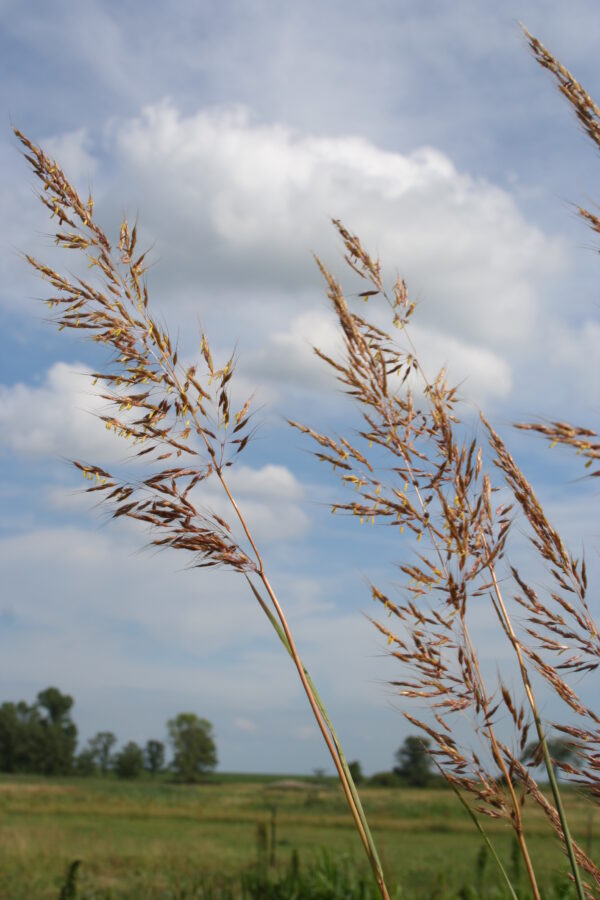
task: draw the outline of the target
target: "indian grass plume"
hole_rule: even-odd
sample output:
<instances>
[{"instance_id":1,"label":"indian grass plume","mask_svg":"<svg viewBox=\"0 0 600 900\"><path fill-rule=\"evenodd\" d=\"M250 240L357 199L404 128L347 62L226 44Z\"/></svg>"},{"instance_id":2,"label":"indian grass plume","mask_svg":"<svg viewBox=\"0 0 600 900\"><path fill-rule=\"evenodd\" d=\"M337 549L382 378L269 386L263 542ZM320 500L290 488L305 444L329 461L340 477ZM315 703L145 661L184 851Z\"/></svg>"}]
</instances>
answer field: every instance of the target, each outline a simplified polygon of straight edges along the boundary
<instances>
[{"instance_id":1,"label":"indian grass plume","mask_svg":"<svg viewBox=\"0 0 600 900\"><path fill-rule=\"evenodd\" d=\"M495 817L511 817L532 879L536 883L522 827L521 805L508 770L511 762L495 734L492 705L467 628L466 610L471 583L480 584L489 559L502 553L509 523L505 516L494 530L490 480L482 473L480 454L474 444L460 448L455 439L455 389L448 387L443 372L433 384L425 380L423 403L416 399L409 383L413 373L422 374L413 345L401 352L388 335L351 311L340 285L319 261L344 338L345 360L331 360L318 350L317 354L335 369L337 378L362 408L361 450L345 438L333 438L292 422L329 452L316 455L338 472L343 483L355 491L351 500L337 502L331 511L352 514L362 523L380 520L402 535L412 533L421 549L414 562L399 565L406 578L404 603L397 603L373 585L373 599L380 602L397 624L374 623L387 639L391 655L407 666L410 676L394 682L402 695L432 704L437 728L407 713L408 720L424 730L434 742L434 757L448 779L474 792L482 810ZM392 318L404 332L415 310L403 281L397 281L390 296L383 287L380 267L339 221L335 221L352 269L372 284L372 290L359 292L362 298L381 295L391 308ZM474 715L475 729L485 729L496 766L502 771L512 794L508 804L497 782L475 755L458 745L448 718L467 709ZM375 448L385 460L385 469L367 461ZM440 596L440 604L426 606L422 601L429 595ZM385 481L381 471L394 477Z\"/></svg>"},{"instance_id":2,"label":"indian grass plume","mask_svg":"<svg viewBox=\"0 0 600 900\"><path fill-rule=\"evenodd\" d=\"M393 528L402 541L412 538L412 559L403 558L398 567L405 577L399 597L394 599L372 584L372 596L387 612L388 621L373 620L405 673L392 683L406 699L428 704L432 714L428 722L407 711L406 718L432 738L434 759L450 784L473 795L479 813L507 822L513 828L534 897L541 896L528 846L522 808L528 796L540 805L566 849L579 895L596 896L600 890L600 869L571 838L546 743L546 731L531 683L530 666L535 668L569 707L587 722L572 735L592 749L579 767L571 769L589 786L598 786L598 735L596 714L582 705L565 675L595 669L600 649L597 630L585 599L586 565L570 556L495 430L482 418L495 461L533 530L532 543L555 577L558 589L540 603L513 568L517 601L525 613L524 625L517 630L501 588L498 567L505 555L515 513L514 504L499 503L493 496L500 490L484 467L485 447L475 439L466 440L457 413L457 389L448 384L443 370L431 381L422 370L408 327L416 308L401 278L386 292L380 267L341 222L334 220L351 269L371 286L357 293L362 299L381 298L388 305L392 322L400 331L402 344L352 310L337 279L317 260L344 339L344 358L332 359L315 347L316 354L333 369L339 382L359 406L362 420L356 439L320 433L304 424L289 422L318 444L315 455L334 470L352 496L335 502L331 511ZM489 601L500 630L516 655L523 693L502 682L487 685L469 626L471 607ZM529 767L521 761L531 731L538 737L554 790L554 805L544 797ZM466 712L472 727L472 742L457 740L457 713L463 722ZM515 737L510 745L498 735L498 722L509 714ZM576 592L577 605L563 598L564 589ZM582 883L579 866L589 879Z\"/></svg>"},{"instance_id":3,"label":"indian grass plume","mask_svg":"<svg viewBox=\"0 0 600 900\"><path fill-rule=\"evenodd\" d=\"M537 62L554 76L560 91L570 104L585 132L600 150L600 108L574 75L536 38L522 25L525 37ZM537 432L548 439L552 448L558 444L573 447L585 460L585 467L591 476L600 476L600 467L593 468L600 460L600 442L598 432L587 427L577 426L561 421L545 423L519 423L515 427L525 430ZM593 231L600 235L600 217L584 207L578 206L577 211L579 215Z\"/></svg>"},{"instance_id":4,"label":"indian grass plume","mask_svg":"<svg viewBox=\"0 0 600 900\"><path fill-rule=\"evenodd\" d=\"M577 560L565 551L559 538L551 529L533 497L533 491L525 485L521 504L530 521L538 551L546 561L554 582L551 594L554 605L552 610L540 611L540 600L532 587L519 580L522 591L519 600L529 611L532 635L540 646L563 654L563 659L557 668L583 672L596 669L600 655L600 636L591 616L587 602L588 586L585 559ZM600 799L600 721L593 711L583 706L575 693L566 690L561 697L582 720L576 725L555 725L573 740L583 765L567 767L568 772ZM578 80L543 44L523 27L524 34L537 62L554 76L560 91L570 104L585 132L600 150L600 108ZM558 444L569 446L585 459L585 468L592 477L600 475L600 446L597 430L560 421L547 423L518 423L517 428L542 434L549 440L551 448ZM600 234L600 220L598 215L579 205L576 210L584 222L596 232ZM506 451L498 453L498 459L508 478L513 478L511 461ZM563 683L546 670L546 676L559 694L563 691ZM533 660L543 674L546 664L538 657ZM586 727L585 722L592 722L592 728Z\"/></svg>"},{"instance_id":5,"label":"indian grass plume","mask_svg":"<svg viewBox=\"0 0 600 900\"><path fill-rule=\"evenodd\" d=\"M151 544L191 553L192 567L223 566L244 575L253 594L293 660L319 728L333 760L354 821L382 897L388 898L383 872L362 806L339 741L314 685L299 656L282 607L268 579L258 547L227 481L227 471L251 438L251 397L237 411L232 408L231 385L235 364L233 355L221 365L214 361L207 335L201 334L200 361L193 366L183 362L167 330L152 314L145 276L147 252L137 249L137 227L123 220L115 248L94 219L94 198L83 201L58 165L16 128L25 156L42 185L40 199L58 221L55 239L57 246L83 254L97 278L66 277L28 254L25 258L52 290L46 300L58 329L74 329L95 342L105 345L111 354L108 368L93 373L94 383L100 383L109 411L100 416L107 429L130 443L133 477L126 477L90 461L73 461L85 478L93 483L86 489L105 502L115 519L124 516L144 523L155 535ZM231 522L199 506L196 497L207 480L217 481L229 502L233 522L241 528L242 540L236 539Z\"/></svg>"}]
</instances>

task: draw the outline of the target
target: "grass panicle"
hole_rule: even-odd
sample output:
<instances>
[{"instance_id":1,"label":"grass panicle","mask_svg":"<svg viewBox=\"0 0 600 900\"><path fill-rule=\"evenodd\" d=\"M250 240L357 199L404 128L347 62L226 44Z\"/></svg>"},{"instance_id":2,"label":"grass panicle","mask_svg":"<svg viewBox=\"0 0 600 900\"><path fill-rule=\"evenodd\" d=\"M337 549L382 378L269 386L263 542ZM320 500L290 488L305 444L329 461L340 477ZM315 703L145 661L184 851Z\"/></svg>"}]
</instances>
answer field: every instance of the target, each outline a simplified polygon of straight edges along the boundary
<instances>
[{"instance_id":1,"label":"grass panicle","mask_svg":"<svg viewBox=\"0 0 600 900\"><path fill-rule=\"evenodd\" d=\"M299 656L285 614L267 576L260 553L227 480L227 471L251 439L251 398L235 412L231 404L231 382L236 364L233 355L220 366L214 361L207 336L202 333L199 363L190 365L182 360L166 328L153 317L145 277L147 252L137 249L137 228L123 219L115 248L93 217L94 203L92 196L84 203L59 166L16 128L15 133L41 186L40 199L58 221L55 239L57 246L83 254L97 279L68 278L28 254L26 260L52 288L47 301L59 330L72 329L107 347L111 354L107 369L93 373L94 383L99 383L109 411L101 415L107 429L130 443L135 474L108 472L104 466L82 460L73 462L91 484L86 490L103 500L115 519L123 516L142 522L158 535L152 539L153 546L188 551L195 567L223 566L245 575L293 660L315 718L333 760L382 897L388 896L382 869L356 788L332 725ZM231 523L200 505L202 487L209 479L216 480L228 500L233 519L241 529L244 544L235 537Z\"/></svg>"},{"instance_id":2,"label":"grass panicle","mask_svg":"<svg viewBox=\"0 0 600 900\"><path fill-rule=\"evenodd\" d=\"M383 606L392 623L374 622L406 674L392 683L406 699L428 703L432 714L428 722L407 711L406 716L434 741L434 757L451 784L474 795L479 813L505 820L513 829L534 898L541 897L523 826L522 806L529 797L542 807L566 851L578 896L596 896L600 890L600 869L571 837L555 772L557 765L598 798L600 721L595 711L581 702L572 677L597 669L600 657L600 636L588 605L586 562L571 555L502 439L482 415L481 420L487 440L469 439L458 415L458 393L441 370L432 380L424 372L408 329L416 308L402 279L397 280L388 292L383 282L381 264L339 220L334 220L352 272L368 285L355 293L362 299L380 298L388 305L392 324L402 332L399 342L352 309L337 278L317 259L344 341L344 356L335 360L314 348L361 410L361 423L356 439L320 433L305 424L290 422L318 445L315 456L331 467L354 496L333 503L332 512L350 514L362 524L379 522L395 529L403 541L412 538L411 552L405 553L398 567L405 577L399 599L392 599L373 584L372 598ZM490 602L499 628L515 654L521 681L520 692L501 681L487 685L470 634L470 609L483 601ZM541 598L512 565L512 591L500 576L515 515L519 508L529 526L531 544L553 578L553 586ZM589 135L600 146L600 111L580 85L531 35L527 35L537 60L554 73ZM521 429L541 432L553 441L575 446L590 469L599 454L595 431L556 421L550 425L520 424ZM530 677L533 668L567 707L567 719L578 716L577 725L543 721ZM552 760L547 737L549 728L570 736L577 763ZM452 719L467 712L474 740L458 742ZM543 761L554 798L551 804L540 789L532 770ZM508 714L515 736L511 745L498 737L497 722ZM539 752L535 760L523 759L530 731L536 736ZM514 501L509 504L494 502L493 494L508 487ZM510 610L516 600L523 619L516 627ZM500 473L504 484L496 483L489 472L489 461ZM582 217L600 231L591 213L581 210ZM473 751L483 740L484 753Z\"/></svg>"}]
</instances>

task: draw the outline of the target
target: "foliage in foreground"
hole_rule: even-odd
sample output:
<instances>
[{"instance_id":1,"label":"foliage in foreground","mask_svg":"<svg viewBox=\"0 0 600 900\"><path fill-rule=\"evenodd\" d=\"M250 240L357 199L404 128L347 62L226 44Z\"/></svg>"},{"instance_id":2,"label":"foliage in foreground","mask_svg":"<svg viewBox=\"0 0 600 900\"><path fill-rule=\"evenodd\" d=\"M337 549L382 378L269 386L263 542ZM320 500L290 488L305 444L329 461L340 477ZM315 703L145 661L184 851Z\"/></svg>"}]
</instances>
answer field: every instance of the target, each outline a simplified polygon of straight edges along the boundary
<instances>
[{"instance_id":1,"label":"foliage in foreground","mask_svg":"<svg viewBox=\"0 0 600 900\"><path fill-rule=\"evenodd\" d=\"M371 878L350 856L335 857L323 849L309 865L301 865L298 853L293 851L288 867L275 869L259 864L238 875L210 876L172 877L172 887L148 894L148 888L142 888L139 893L127 895L132 899L158 897L162 900L376 900L381 894ZM476 861L474 879L456 888L450 887L447 875L443 870L432 877L432 886L421 892L413 886L389 883L391 900L510 900L510 894L501 886L486 878L484 857L480 855ZM77 887L81 861L76 859L68 868L65 879L58 896L60 900L114 900L118 895L109 890ZM545 884L542 896L546 900L573 900L576 896L574 886L565 877L556 877ZM528 900L531 894L523 892L520 900Z\"/></svg>"}]
</instances>

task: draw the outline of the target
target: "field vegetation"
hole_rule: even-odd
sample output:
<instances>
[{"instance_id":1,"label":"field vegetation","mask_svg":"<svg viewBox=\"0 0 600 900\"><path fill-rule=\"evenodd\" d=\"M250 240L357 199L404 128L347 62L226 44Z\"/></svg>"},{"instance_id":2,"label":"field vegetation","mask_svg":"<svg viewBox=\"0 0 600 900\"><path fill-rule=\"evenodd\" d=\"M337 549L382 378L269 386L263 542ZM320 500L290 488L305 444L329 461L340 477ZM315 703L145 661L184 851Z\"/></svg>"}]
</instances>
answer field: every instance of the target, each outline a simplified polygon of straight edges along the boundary
<instances>
[{"instance_id":1,"label":"field vegetation","mask_svg":"<svg viewBox=\"0 0 600 900\"><path fill-rule=\"evenodd\" d=\"M165 775L129 782L113 777L47 779L29 776L0 777L0 896L14 898L58 898L71 863L80 860L73 896L84 898L303 897L373 897L374 885L341 790L335 778L215 774L196 785L175 784ZM493 862L488 858L467 814L447 787L395 788L372 786L367 779L360 792L376 839L392 898L500 898L506 896ZM552 838L542 813L534 807L525 812L531 849L545 898L564 898L572 896L557 840ZM510 828L495 820L487 829L522 898L529 896ZM565 799L576 838L592 853L599 845L585 799L573 790L566 790Z\"/></svg>"}]
</instances>

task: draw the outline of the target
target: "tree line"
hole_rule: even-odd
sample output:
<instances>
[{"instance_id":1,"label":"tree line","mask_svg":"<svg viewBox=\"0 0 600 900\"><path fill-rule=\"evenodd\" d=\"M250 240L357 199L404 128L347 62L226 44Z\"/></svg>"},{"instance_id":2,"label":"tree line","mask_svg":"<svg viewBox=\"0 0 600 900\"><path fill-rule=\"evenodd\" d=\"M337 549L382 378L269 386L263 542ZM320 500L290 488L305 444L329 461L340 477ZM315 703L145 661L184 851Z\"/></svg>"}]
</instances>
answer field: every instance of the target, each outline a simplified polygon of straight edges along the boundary
<instances>
[{"instance_id":1,"label":"tree line","mask_svg":"<svg viewBox=\"0 0 600 900\"><path fill-rule=\"evenodd\" d=\"M385 787L404 786L416 788L425 788L434 784L441 786L447 783L436 769L430 740L417 734L407 736L395 754L396 764L391 771L377 772L367 780L370 785ZM546 741L553 760L568 771L568 764L577 756L577 749L572 740L560 737L552 737ZM539 742L533 741L526 745L521 754L521 761L535 765L541 765L541 748ZM349 765L354 781L357 785L365 781L359 761L352 761ZM498 772L498 783L504 783L503 776Z\"/></svg>"},{"instance_id":2,"label":"tree line","mask_svg":"<svg viewBox=\"0 0 600 900\"><path fill-rule=\"evenodd\" d=\"M153 775L167 770L184 781L192 781L215 768L218 762L212 723L190 712L183 712L168 720L167 727L173 757L167 762L166 745L161 740L149 739L143 747L133 741L126 742L116 753L117 737L110 731L100 731L77 752L78 730L72 718L73 698L53 686L37 693L36 701L31 705L24 701L1 703L0 708L0 772L51 775L64 775L73 774L88 776L113 772L121 778L136 778L145 771Z\"/></svg>"},{"instance_id":3,"label":"tree line","mask_svg":"<svg viewBox=\"0 0 600 900\"><path fill-rule=\"evenodd\" d=\"M24 701L3 703L0 707L0 771L7 773L92 776L113 773L122 778L135 778L146 772L153 775L169 771L182 780L191 781L217 766L217 753L211 722L190 712L180 713L166 723L173 756L167 764L167 748L161 740L149 739L143 747L133 741L126 742L116 753L117 737L112 731L100 731L77 751L78 732L72 717L74 698L55 687L49 687L38 693L33 705ZM378 773L370 780L375 784L392 784L400 781L413 786L425 786L431 780L431 762L428 752L428 741L416 736L409 736L396 754L398 765L392 772ZM359 761L353 761L350 766L357 784L364 780Z\"/></svg>"},{"instance_id":4,"label":"tree line","mask_svg":"<svg viewBox=\"0 0 600 900\"><path fill-rule=\"evenodd\" d=\"M181 780L192 781L215 768L218 762L212 723L190 712L182 712L167 722L167 730L173 755L167 764L167 748L161 740L149 739L143 747L133 741L126 742L116 753L117 737L112 731L99 731L77 752L78 730L71 716L75 700L55 687L48 687L37 694L36 701L30 705L24 701L3 703L0 707L0 772L51 775L77 775L86 776L114 774L122 778L136 778L144 772L154 775L168 771ZM368 779L370 784L391 787L402 784L413 787L426 787L438 779L433 769L430 741L418 735L408 735L395 754L396 766L390 771L376 773ZM548 742L553 757L560 762L568 762L575 754L570 742L556 737ZM525 747L521 758L535 762L540 748L535 742ZM355 783L365 782L360 762L355 760L349 764Z\"/></svg>"}]
</instances>

